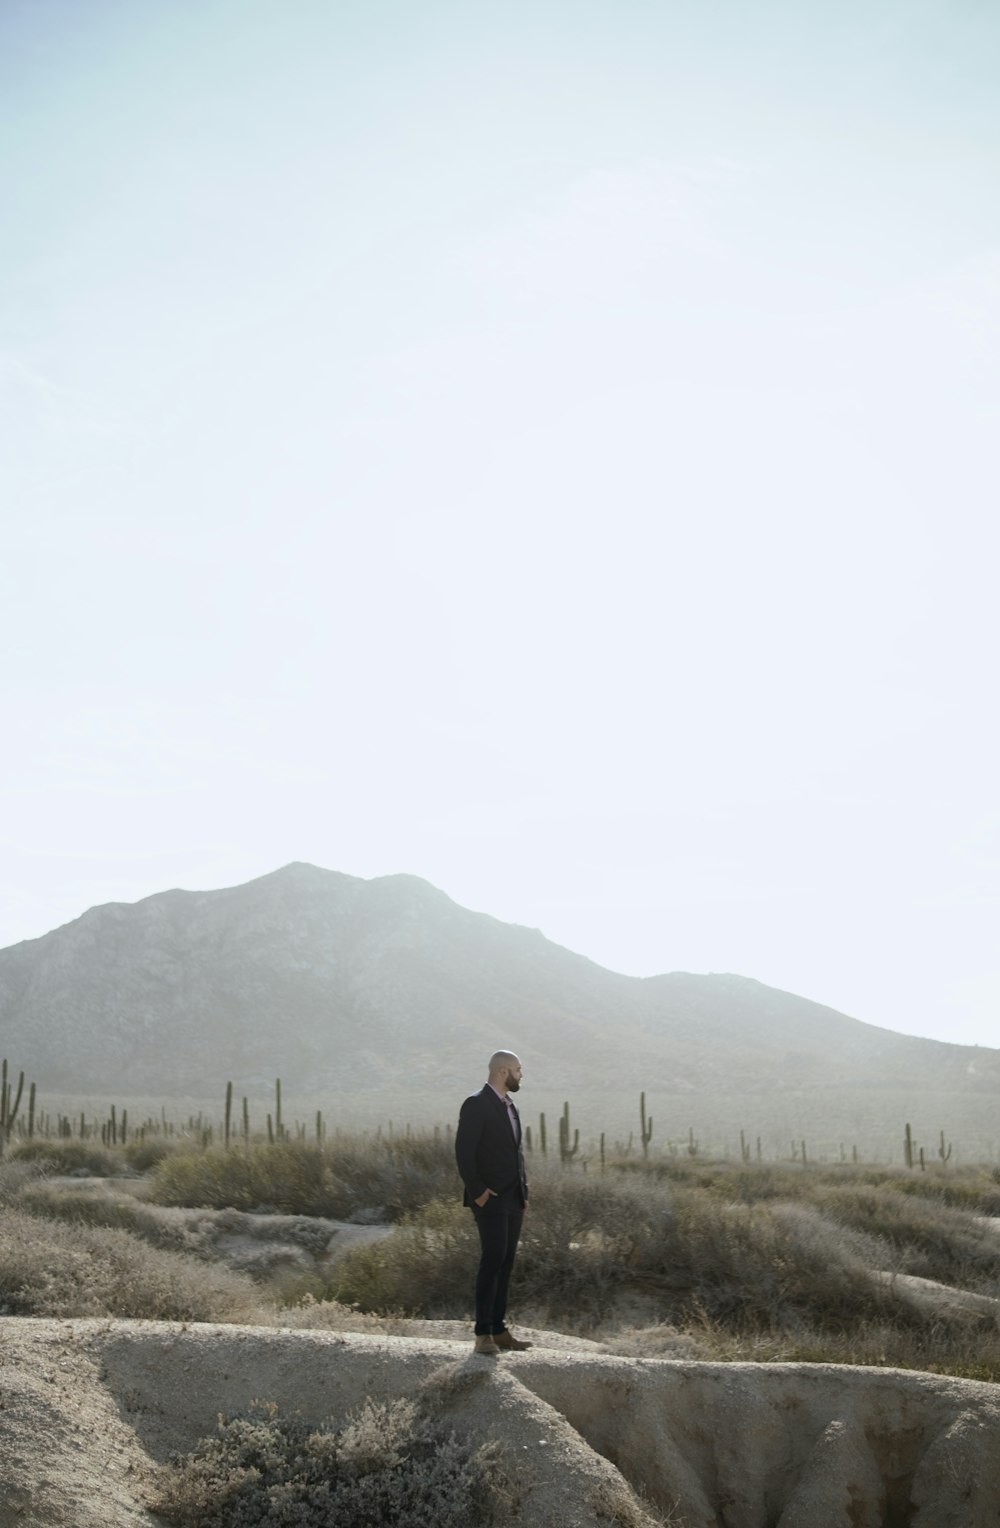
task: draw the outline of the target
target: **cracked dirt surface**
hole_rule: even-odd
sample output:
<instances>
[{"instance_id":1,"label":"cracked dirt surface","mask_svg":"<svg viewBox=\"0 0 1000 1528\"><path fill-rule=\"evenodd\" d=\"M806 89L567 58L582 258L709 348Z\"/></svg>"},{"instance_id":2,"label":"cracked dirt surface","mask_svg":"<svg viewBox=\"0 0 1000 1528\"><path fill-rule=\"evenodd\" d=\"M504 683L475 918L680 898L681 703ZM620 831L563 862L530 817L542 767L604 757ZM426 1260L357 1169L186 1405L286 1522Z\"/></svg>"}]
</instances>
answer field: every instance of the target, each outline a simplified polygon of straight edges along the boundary
<instances>
[{"instance_id":1,"label":"cracked dirt surface","mask_svg":"<svg viewBox=\"0 0 1000 1528\"><path fill-rule=\"evenodd\" d=\"M158 1464L213 1430L219 1413L232 1414L260 1398L322 1417L347 1413L364 1399L413 1395L430 1385L439 1411L457 1430L503 1439L516 1461L524 1493L513 1522L539 1528L587 1528L616 1521L637 1528L654 1520L633 1494L634 1487L673 1522L686 1528L992 1528L1000 1524L1000 1393L990 1385L904 1371L809 1365L720 1364L622 1358L536 1334L536 1348L496 1360L471 1356L468 1340L425 1335L396 1336L212 1325L96 1320L45 1320L0 1318L0 1528L135 1528L160 1522L147 1508Z\"/></svg>"}]
</instances>

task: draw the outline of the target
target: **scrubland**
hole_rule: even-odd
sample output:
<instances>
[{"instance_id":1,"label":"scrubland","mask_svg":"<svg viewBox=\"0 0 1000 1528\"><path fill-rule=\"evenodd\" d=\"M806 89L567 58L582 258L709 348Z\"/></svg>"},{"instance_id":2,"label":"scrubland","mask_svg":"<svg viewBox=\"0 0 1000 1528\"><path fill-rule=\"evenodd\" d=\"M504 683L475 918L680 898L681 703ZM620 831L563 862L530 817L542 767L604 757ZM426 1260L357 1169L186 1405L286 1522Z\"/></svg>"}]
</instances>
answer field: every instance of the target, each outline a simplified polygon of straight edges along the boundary
<instances>
[{"instance_id":1,"label":"scrubland","mask_svg":"<svg viewBox=\"0 0 1000 1528\"><path fill-rule=\"evenodd\" d=\"M530 1159L531 1199L512 1291L514 1320L596 1339L610 1351L629 1355L887 1365L989 1380L1000 1380L1000 1330L987 1302L1000 1299L1000 1172L938 1164L924 1172L857 1164L760 1164L651 1153L582 1164L536 1154ZM478 1247L446 1135L428 1132L394 1140L357 1134L315 1145L290 1139L207 1147L193 1139L135 1141L122 1150L78 1142L33 1141L11 1150L0 1165L0 1313L59 1316L102 1315L376 1329L409 1317L467 1319ZM895 1286L908 1277L985 1297L976 1310L914 1305ZM322 1252L344 1222L392 1228L329 1259ZM252 1237L257 1252L235 1264L230 1244Z\"/></svg>"}]
</instances>

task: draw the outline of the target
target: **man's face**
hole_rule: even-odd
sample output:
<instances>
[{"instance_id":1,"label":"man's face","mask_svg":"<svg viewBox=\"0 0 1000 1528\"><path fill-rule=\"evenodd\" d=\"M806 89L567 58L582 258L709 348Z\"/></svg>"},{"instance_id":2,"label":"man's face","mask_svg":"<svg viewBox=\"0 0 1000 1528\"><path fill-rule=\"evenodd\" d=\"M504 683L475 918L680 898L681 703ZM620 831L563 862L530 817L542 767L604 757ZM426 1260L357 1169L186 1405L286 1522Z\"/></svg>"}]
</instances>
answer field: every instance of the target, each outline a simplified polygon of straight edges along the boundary
<instances>
[{"instance_id":1,"label":"man's face","mask_svg":"<svg viewBox=\"0 0 1000 1528\"><path fill-rule=\"evenodd\" d=\"M508 1092L517 1092L520 1087L522 1076L522 1068L519 1060L517 1063L506 1068L506 1088Z\"/></svg>"}]
</instances>

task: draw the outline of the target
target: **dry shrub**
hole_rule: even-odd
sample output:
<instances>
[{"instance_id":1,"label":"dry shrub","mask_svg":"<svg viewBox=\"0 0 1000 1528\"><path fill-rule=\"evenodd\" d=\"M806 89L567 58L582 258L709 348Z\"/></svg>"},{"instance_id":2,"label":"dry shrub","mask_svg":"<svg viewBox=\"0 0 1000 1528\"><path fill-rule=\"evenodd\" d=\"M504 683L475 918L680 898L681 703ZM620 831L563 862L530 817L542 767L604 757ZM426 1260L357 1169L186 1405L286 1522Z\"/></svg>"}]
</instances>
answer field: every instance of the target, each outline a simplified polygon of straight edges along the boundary
<instances>
[{"instance_id":1,"label":"dry shrub","mask_svg":"<svg viewBox=\"0 0 1000 1528\"><path fill-rule=\"evenodd\" d=\"M425 1133L402 1138L344 1137L319 1146L301 1141L243 1144L228 1150L220 1146L174 1152L156 1164L152 1194L161 1204L254 1210L262 1207L291 1214L328 1216L340 1220L365 1211L371 1219L396 1220L443 1195L455 1192L458 1181L451 1142Z\"/></svg>"},{"instance_id":2,"label":"dry shrub","mask_svg":"<svg viewBox=\"0 0 1000 1528\"><path fill-rule=\"evenodd\" d=\"M316 1147L299 1141L280 1141L271 1146L226 1149L220 1145L200 1151L184 1151L165 1157L157 1164L150 1196L162 1204L174 1206L199 1206L254 1211L264 1209L279 1213L342 1216L348 1203L347 1196L334 1177L327 1156Z\"/></svg>"},{"instance_id":3,"label":"dry shrub","mask_svg":"<svg viewBox=\"0 0 1000 1528\"><path fill-rule=\"evenodd\" d=\"M164 1159L190 1148L189 1141L168 1138L162 1135L151 1135L144 1138L140 1137L130 1140L125 1148L125 1156L131 1168L140 1173L148 1172Z\"/></svg>"},{"instance_id":4,"label":"dry shrub","mask_svg":"<svg viewBox=\"0 0 1000 1528\"><path fill-rule=\"evenodd\" d=\"M655 1299L657 1320L683 1325L692 1310L736 1328L765 1326L780 1331L805 1319L829 1329L884 1316L892 1297L871 1280L867 1269L884 1261L881 1244L871 1236L849 1230L807 1205L733 1204L690 1187L615 1174L588 1177L552 1170L535 1175L511 1292L519 1308L529 1305L558 1328L585 1331L612 1320L632 1301ZM349 1250L334 1267L326 1293L368 1311L459 1318L469 1310L479 1245L471 1214L454 1202L429 1205L382 1241ZM903 1313L901 1322L919 1320L913 1313Z\"/></svg>"},{"instance_id":5,"label":"dry shrub","mask_svg":"<svg viewBox=\"0 0 1000 1528\"><path fill-rule=\"evenodd\" d=\"M97 1177L106 1177L120 1174L127 1168L124 1153L93 1143L69 1140L53 1141L34 1139L19 1144L11 1153L11 1160L37 1162L53 1174L68 1174L82 1169Z\"/></svg>"},{"instance_id":6,"label":"dry shrub","mask_svg":"<svg viewBox=\"0 0 1000 1528\"><path fill-rule=\"evenodd\" d=\"M65 1221L71 1224L97 1226L126 1231L155 1246L189 1254L206 1260L213 1257L213 1227L211 1222L194 1214L183 1224L131 1195L109 1193L103 1186L83 1180L79 1184L69 1185L35 1181L24 1186L18 1196L18 1207L30 1214Z\"/></svg>"},{"instance_id":7,"label":"dry shrub","mask_svg":"<svg viewBox=\"0 0 1000 1528\"><path fill-rule=\"evenodd\" d=\"M123 1230L72 1226L7 1209L0 1237L0 1310L1 1314L52 1317L110 1317L208 1321L251 1322L269 1319L251 1283L238 1274L199 1262L178 1252L152 1248Z\"/></svg>"},{"instance_id":8,"label":"dry shrub","mask_svg":"<svg viewBox=\"0 0 1000 1528\"><path fill-rule=\"evenodd\" d=\"M471 1523L490 1525L503 1515L510 1488L500 1446L492 1442L477 1447L445 1430L410 1400L384 1403L369 1400L342 1425L329 1420L318 1426L299 1416L282 1416L275 1405L257 1405L246 1414L220 1423L218 1432L169 1469L155 1511L183 1528L327 1528L334 1522L361 1528L464 1528Z\"/></svg>"},{"instance_id":9,"label":"dry shrub","mask_svg":"<svg viewBox=\"0 0 1000 1528\"><path fill-rule=\"evenodd\" d=\"M478 1238L470 1211L454 1201L447 1203L438 1201L409 1218L388 1237L349 1248L335 1264L323 1293L365 1311L431 1317L462 1315L470 1304L471 1280L479 1253Z\"/></svg>"},{"instance_id":10,"label":"dry shrub","mask_svg":"<svg viewBox=\"0 0 1000 1528\"><path fill-rule=\"evenodd\" d=\"M816 1195L825 1212L842 1225L877 1236L891 1251L891 1262L882 1266L993 1295L1000 1295L1000 1243L994 1230L978 1222L968 1211L951 1207L942 1201L899 1192L897 1183L870 1186L841 1185L825 1188Z\"/></svg>"}]
</instances>

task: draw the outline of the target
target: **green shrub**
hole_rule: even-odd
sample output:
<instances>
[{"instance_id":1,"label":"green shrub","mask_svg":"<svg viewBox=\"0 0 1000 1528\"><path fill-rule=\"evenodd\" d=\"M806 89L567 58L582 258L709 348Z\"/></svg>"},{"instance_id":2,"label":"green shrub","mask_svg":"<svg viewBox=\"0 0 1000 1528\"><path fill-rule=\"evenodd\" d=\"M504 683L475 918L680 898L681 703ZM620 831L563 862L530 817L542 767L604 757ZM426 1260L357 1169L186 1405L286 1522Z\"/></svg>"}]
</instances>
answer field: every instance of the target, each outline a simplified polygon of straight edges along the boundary
<instances>
[{"instance_id":1,"label":"green shrub","mask_svg":"<svg viewBox=\"0 0 1000 1528\"><path fill-rule=\"evenodd\" d=\"M335 1523L350 1528L463 1528L494 1523L503 1511L506 1493L501 1449L493 1441L477 1447L442 1429L408 1400L385 1403L369 1401L341 1426L330 1420L318 1426L299 1416L282 1416L274 1405L257 1405L247 1414L220 1423L217 1434L170 1468L154 1510L182 1528L326 1528Z\"/></svg>"}]
</instances>

